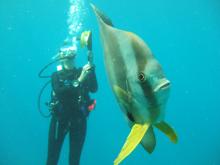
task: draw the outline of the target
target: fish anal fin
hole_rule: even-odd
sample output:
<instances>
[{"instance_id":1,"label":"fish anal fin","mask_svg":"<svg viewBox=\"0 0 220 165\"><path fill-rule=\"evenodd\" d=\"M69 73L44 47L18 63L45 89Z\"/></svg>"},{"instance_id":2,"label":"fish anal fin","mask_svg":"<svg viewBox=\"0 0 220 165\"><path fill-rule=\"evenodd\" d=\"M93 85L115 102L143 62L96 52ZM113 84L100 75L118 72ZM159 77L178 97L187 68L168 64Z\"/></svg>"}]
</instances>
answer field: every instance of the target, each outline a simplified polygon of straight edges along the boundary
<instances>
[{"instance_id":1,"label":"fish anal fin","mask_svg":"<svg viewBox=\"0 0 220 165\"><path fill-rule=\"evenodd\" d=\"M148 124L140 125L142 124L134 124L130 132L130 133L127 138L126 141L123 146L117 158L115 159L114 164L115 165L117 165L125 159L137 146L141 141L148 129L150 125Z\"/></svg>"},{"instance_id":2,"label":"fish anal fin","mask_svg":"<svg viewBox=\"0 0 220 165\"><path fill-rule=\"evenodd\" d=\"M152 126L150 126L143 138L141 142L141 143L143 147L147 152L151 154L154 150L156 145L156 141L154 131Z\"/></svg>"},{"instance_id":3,"label":"fish anal fin","mask_svg":"<svg viewBox=\"0 0 220 165\"><path fill-rule=\"evenodd\" d=\"M178 141L178 137L176 133L173 128L166 123L167 122L161 121L160 123L156 123L154 126L156 127L166 135L171 141L172 142L176 144Z\"/></svg>"}]
</instances>

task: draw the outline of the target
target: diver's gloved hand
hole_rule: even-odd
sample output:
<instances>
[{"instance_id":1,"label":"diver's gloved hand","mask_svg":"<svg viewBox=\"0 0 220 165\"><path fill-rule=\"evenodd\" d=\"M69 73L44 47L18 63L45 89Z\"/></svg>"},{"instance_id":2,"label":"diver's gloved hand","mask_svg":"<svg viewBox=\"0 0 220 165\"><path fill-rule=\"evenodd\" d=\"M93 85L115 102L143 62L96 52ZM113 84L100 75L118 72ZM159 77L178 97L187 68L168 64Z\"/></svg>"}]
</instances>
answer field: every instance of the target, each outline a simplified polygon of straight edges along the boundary
<instances>
[{"instance_id":1,"label":"diver's gloved hand","mask_svg":"<svg viewBox=\"0 0 220 165\"><path fill-rule=\"evenodd\" d=\"M83 82L88 76L94 68L94 65L93 65L89 63L85 65L84 65L81 73L79 78L78 79L79 82Z\"/></svg>"}]
</instances>

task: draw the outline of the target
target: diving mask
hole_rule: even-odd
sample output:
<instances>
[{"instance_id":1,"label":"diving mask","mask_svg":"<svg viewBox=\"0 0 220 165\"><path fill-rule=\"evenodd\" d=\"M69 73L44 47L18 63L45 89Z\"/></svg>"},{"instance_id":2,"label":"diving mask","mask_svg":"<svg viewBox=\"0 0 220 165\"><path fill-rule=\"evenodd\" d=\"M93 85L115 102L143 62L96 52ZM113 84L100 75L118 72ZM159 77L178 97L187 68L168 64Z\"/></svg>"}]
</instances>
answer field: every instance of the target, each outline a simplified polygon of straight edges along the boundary
<instances>
[{"instance_id":1,"label":"diving mask","mask_svg":"<svg viewBox=\"0 0 220 165\"><path fill-rule=\"evenodd\" d=\"M67 46L60 48L59 54L58 52L53 58L54 59L60 59L60 60L64 59L75 58L77 50L77 48L74 44L73 46L68 46L67 48Z\"/></svg>"}]
</instances>

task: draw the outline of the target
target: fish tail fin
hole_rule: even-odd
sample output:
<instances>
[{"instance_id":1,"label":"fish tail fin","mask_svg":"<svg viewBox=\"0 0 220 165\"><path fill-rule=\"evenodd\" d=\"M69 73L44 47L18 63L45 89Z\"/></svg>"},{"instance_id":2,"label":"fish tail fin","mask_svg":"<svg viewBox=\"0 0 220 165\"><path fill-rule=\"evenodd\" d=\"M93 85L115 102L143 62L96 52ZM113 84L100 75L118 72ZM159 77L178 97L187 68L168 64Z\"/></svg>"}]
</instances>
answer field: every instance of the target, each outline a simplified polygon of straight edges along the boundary
<instances>
[{"instance_id":1,"label":"fish tail fin","mask_svg":"<svg viewBox=\"0 0 220 165\"><path fill-rule=\"evenodd\" d=\"M161 122L154 125L156 127L166 135L171 141L172 142L176 144L178 141L178 137L176 133L173 128L166 123L167 122L162 121Z\"/></svg>"},{"instance_id":2,"label":"fish tail fin","mask_svg":"<svg viewBox=\"0 0 220 165\"><path fill-rule=\"evenodd\" d=\"M150 124L135 124L132 128L129 135L128 136L125 143L124 144L117 158L115 159L114 164L115 165L117 165L125 159L137 146L141 141L147 131L150 126Z\"/></svg>"}]
</instances>

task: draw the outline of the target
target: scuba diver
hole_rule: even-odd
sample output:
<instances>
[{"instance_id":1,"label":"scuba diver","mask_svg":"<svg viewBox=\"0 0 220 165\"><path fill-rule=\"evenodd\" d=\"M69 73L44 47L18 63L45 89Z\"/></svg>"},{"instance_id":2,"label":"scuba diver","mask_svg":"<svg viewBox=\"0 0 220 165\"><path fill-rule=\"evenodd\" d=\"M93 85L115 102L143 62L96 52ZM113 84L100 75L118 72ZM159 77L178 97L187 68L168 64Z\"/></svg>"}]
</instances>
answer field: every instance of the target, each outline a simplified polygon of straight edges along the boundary
<instances>
[{"instance_id":1,"label":"scuba diver","mask_svg":"<svg viewBox=\"0 0 220 165\"><path fill-rule=\"evenodd\" d=\"M89 93L93 93L97 91L98 86L95 71L95 67L92 61L92 38L91 31L84 31L81 36L81 45L85 45L88 50L88 63L81 68L76 68L74 64L76 53L75 45L66 46L61 48L56 58L60 59L61 65L57 65L57 71L52 74L51 79L52 92L51 93L51 100L48 105L51 112L51 118L49 130L48 146L47 165L57 165L61 151L62 145L64 141L66 135L69 134L69 165L79 165L80 161L80 157L86 134L87 124L87 118L90 112L94 109L96 102L95 100L91 99Z\"/></svg>"}]
</instances>

